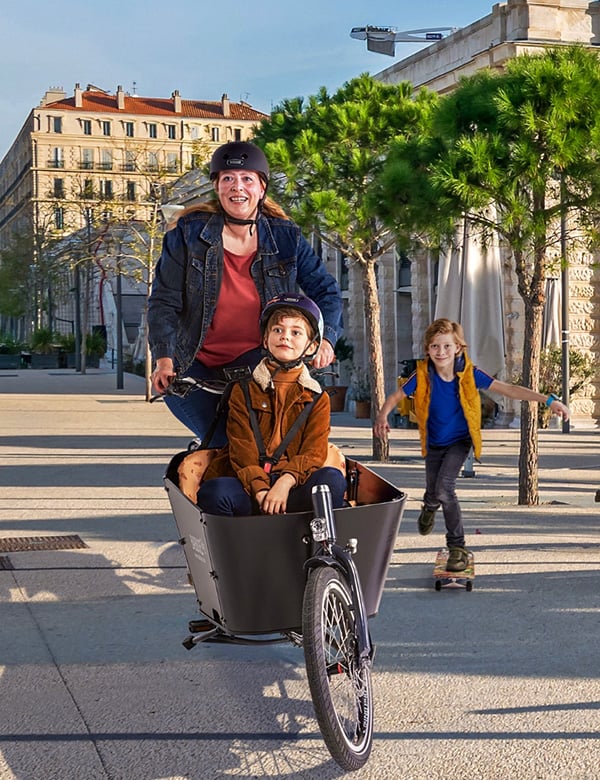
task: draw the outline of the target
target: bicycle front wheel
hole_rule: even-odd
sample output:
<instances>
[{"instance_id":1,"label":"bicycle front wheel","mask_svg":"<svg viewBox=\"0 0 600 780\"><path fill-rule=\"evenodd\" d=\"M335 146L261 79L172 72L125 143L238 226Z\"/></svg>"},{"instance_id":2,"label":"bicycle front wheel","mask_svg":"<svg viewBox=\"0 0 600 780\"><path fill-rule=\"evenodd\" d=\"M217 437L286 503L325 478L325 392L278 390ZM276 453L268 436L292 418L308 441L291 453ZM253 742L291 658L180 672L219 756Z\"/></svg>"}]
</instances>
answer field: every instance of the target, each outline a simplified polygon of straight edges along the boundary
<instances>
[{"instance_id":1,"label":"bicycle front wheel","mask_svg":"<svg viewBox=\"0 0 600 780\"><path fill-rule=\"evenodd\" d=\"M317 721L327 748L337 763L346 771L357 770L365 764L371 752L373 728L373 704L370 661L359 659L355 621L348 584L338 571L329 567L318 567L309 572L304 595L302 622L303 642L308 681Z\"/></svg>"}]
</instances>

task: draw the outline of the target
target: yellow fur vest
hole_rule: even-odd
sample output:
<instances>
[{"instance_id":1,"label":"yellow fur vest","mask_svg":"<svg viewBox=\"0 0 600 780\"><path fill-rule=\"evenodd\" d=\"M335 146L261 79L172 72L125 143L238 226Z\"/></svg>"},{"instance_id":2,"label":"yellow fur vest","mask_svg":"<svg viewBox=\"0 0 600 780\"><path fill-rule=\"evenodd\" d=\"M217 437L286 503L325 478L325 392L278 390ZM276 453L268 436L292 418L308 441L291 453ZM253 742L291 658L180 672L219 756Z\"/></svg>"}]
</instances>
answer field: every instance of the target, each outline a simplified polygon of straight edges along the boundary
<instances>
[{"instance_id":1,"label":"yellow fur vest","mask_svg":"<svg viewBox=\"0 0 600 780\"><path fill-rule=\"evenodd\" d=\"M479 459L481 452L482 441L481 436L481 401L475 382L473 365L466 353L463 349L464 369L456 373L459 380L459 398L467 423L472 442L475 457ZM417 362L417 376L416 389L414 397L414 409L419 429L422 453L425 457L427 450L427 428L431 391L431 385L428 370L428 358Z\"/></svg>"}]
</instances>

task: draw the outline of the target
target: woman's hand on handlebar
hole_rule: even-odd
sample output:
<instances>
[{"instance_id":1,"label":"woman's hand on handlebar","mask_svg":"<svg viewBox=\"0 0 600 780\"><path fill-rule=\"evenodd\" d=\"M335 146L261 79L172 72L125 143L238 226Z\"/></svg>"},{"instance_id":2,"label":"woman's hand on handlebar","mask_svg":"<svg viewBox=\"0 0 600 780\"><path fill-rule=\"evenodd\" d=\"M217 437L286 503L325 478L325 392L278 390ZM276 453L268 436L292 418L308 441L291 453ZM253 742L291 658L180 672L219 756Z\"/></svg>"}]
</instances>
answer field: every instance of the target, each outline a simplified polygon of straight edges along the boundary
<instances>
[{"instance_id":1,"label":"woman's hand on handlebar","mask_svg":"<svg viewBox=\"0 0 600 780\"><path fill-rule=\"evenodd\" d=\"M333 347L329 341L324 338L317 353L312 362L312 367L316 369L324 368L330 365L335 360L335 355Z\"/></svg>"},{"instance_id":2,"label":"woman's hand on handlebar","mask_svg":"<svg viewBox=\"0 0 600 780\"><path fill-rule=\"evenodd\" d=\"M171 358L161 358L157 360L156 365L151 377L152 381L152 385L155 391L161 394L165 393L172 380L176 375L174 368L173 362Z\"/></svg>"}]
</instances>

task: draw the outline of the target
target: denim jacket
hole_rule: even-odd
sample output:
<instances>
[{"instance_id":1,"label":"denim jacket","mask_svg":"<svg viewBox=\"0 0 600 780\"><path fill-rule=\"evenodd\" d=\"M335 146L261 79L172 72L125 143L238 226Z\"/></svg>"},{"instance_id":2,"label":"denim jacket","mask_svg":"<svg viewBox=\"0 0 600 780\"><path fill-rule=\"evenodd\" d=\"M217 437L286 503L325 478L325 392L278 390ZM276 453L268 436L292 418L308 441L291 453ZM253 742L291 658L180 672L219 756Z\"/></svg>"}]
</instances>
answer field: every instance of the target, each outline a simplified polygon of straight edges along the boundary
<instances>
[{"instance_id":1,"label":"denim jacket","mask_svg":"<svg viewBox=\"0 0 600 780\"><path fill-rule=\"evenodd\" d=\"M223 255L222 233L224 222L222 214L197 211L180 218L176 226L165 234L160 258L157 263L148 306L149 343L154 361L163 357L171 357L178 372L183 373L190 366L203 343L215 312L222 277ZM251 267L251 274L259 294L262 307L277 294L297 291L298 287L320 307L325 322L324 337L334 346L342 332L342 299L338 284L303 236L298 225L284 218L268 218L262 215L258 223L258 249Z\"/></svg>"}]
</instances>

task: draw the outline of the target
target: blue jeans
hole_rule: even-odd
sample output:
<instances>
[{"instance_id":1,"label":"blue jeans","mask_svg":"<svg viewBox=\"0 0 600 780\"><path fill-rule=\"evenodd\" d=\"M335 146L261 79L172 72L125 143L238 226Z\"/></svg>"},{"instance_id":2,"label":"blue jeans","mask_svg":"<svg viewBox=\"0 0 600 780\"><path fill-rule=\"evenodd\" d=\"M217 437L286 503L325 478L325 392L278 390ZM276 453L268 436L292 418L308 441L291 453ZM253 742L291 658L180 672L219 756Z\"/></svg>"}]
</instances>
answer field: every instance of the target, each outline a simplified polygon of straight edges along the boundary
<instances>
[{"instance_id":1,"label":"blue jeans","mask_svg":"<svg viewBox=\"0 0 600 780\"><path fill-rule=\"evenodd\" d=\"M469 437L445 447L428 447L425 459L426 473L426 489L424 495L423 502L426 509L434 510L442 506L444 519L446 527L446 542L449 547L464 547L465 541L461 510L455 490L457 477L472 445Z\"/></svg>"},{"instance_id":2,"label":"blue jeans","mask_svg":"<svg viewBox=\"0 0 600 780\"><path fill-rule=\"evenodd\" d=\"M166 404L175 417L193 432L196 437L203 439L217 413L217 407L222 396L202 390L194 390L185 399L174 396L165 395L164 399ZM262 357L262 349L258 347L243 354L230 363L220 367L209 368L196 359L186 373L182 375L198 379L224 379L223 368L229 368L239 366L247 366L254 369ZM226 415L222 414L210 442L206 446L221 447L226 444Z\"/></svg>"},{"instance_id":3,"label":"blue jeans","mask_svg":"<svg viewBox=\"0 0 600 780\"><path fill-rule=\"evenodd\" d=\"M244 489L240 481L234 477L219 477L205 481L201 486L198 492L198 504L200 508L209 514L235 516L247 516L258 512L258 508L255 503ZM338 469L330 467L324 467L315 471L303 485L293 488L290 492L287 503L286 513L298 513L312 510L312 500L311 495L312 487L319 484L327 484L330 489L334 508L343 506L346 487L346 478Z\"/></svg>"}]
</instances>

